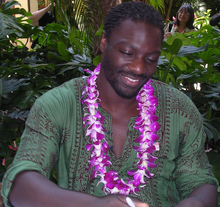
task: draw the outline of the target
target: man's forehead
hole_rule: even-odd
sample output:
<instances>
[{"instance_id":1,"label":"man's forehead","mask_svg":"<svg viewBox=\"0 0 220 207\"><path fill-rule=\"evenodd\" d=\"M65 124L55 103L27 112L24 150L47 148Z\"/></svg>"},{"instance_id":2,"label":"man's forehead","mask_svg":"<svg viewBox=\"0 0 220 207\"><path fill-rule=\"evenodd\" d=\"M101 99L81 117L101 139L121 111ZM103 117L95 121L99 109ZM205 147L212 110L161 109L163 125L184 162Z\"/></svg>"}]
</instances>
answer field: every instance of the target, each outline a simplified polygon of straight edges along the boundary
<instances>
[{"instance_id":1,"label":"man's forehead","mask_svg":"<svg viewBox=\"0 0 220 207\"><path fill-rule=\"evenodd\" d=\"M155 26L156 25L151 24L148 22L144 20L135 20L128 18L126 19L124 19L120 20L118 24L116 25L114 26L116 27L112 27L111 32L113 32L117 30L117 31L122 29L122 27L125 28L123 27L128 27L132 32L133 27L129 27L131 26L129 25L134 26L135 23L135 27L138 24L143 24L151 26L150 25L152 26L152 29L160 29ZM138 28L136 27L136 30L139 29L141 30L143 28Z\"/></svg>"},{"instance_id":2,"label":"man's forehead","mask_svg":"<svg viewBox=\"0 0 220 207\"><path fill-rule=\"evenodd\" d=\"M124 39L131 39L129 40L135 39L135 41L139 41L138 40L142 41L147 38L151 38L156 37L160 39L162 34L161 33L160 29L156 26L149 23L145 21L139 21L125 20L120 23L122 24L115 26L117 27L112 28L111 32L107 36L108 41L115 40L117 39L121 41Z\"/></svg>"}]
</instances>

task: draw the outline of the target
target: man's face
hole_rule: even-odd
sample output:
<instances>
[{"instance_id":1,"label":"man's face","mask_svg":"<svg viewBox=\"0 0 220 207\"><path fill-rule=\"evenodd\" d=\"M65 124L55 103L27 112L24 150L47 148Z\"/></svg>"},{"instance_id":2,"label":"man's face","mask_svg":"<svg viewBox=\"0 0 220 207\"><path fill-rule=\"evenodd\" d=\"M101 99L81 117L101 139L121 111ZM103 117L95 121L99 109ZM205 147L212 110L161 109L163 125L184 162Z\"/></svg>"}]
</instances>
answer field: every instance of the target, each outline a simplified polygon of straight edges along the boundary
<instances>
[{"instance_id":1,"label":"man's face","mask_svg":"<svg viewBox=\"0 0 220 207\"><path fill-rule=\"evenodd\" d=\"M134 98L142 87L150 78L155 72L160 54L162 39L160 30L154 26L147 24L144 22L134 22L130 20L126 20L121 23L118 29L113 30L108 40L104 37L102 37L100 48L102 52L102 56L101 67L104 71L105 77L115 91L120 97L128 99Z\"/></svg>"}]
</instances>

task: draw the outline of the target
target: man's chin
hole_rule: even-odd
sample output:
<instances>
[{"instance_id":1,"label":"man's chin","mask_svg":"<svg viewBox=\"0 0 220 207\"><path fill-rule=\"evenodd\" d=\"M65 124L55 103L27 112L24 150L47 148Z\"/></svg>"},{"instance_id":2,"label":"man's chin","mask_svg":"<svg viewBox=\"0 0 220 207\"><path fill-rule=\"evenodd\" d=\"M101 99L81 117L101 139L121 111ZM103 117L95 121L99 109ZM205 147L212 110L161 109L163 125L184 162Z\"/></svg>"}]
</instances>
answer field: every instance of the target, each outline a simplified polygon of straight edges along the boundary
<instances>
[{"instance_id":1,"label":"man's chin","mask_svg":"<svg viewBox=\"0 0 220 207\"><path fill-rule=\"evenodd\" d=\"M130 92L131 93L124 91L115 90L115 91L117 94L119 96L124 99L131 99L135 98L138 94L140 90L136 90L138 91L132 93Z\"/></svg>"}]
</instances>

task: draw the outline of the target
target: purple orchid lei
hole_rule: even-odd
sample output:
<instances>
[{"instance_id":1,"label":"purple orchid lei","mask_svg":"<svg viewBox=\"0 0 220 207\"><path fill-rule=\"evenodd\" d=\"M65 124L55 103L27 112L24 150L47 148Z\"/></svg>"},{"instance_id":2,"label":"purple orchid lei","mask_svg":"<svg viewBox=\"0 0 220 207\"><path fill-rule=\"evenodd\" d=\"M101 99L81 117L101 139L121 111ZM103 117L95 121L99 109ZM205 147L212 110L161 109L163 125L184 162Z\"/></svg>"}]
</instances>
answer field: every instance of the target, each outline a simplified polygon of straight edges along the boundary
<instances>
[{"instance_id":1,"label":"purple orchid lei","mask_svg":"<svg viewBox=\"0 0 220 207\"><path fill-rule=\"evenodd\" d=\"M154 142L160 138L154 133L159 130L160 126L157 122L158 118L155 114L156 107L158 103L157 99L154 95L154 90L151 84L151 80L148 81L142 88L136 98L138 101L137 109L139 110L139 115L135 121L136 125L134 128L140 131L140 136L134 141L139 143L139 147L133 146L133 147L137 153L137 157L139 160L137 163L137 171L127 171L129 176L133 176L133 180L127 179L126 183L123 178L119 179L117 172L113 171L107 171L106 168L111 165L110 158L108 155L109 146L105 137L106 129L103 128L104 122L104 118L97 109L100 102L99 95L96 84L96 80L99 74L101 64L99 64L93 72L88 69L84 70L92 75L87 78L87 86L83 87L81 103L86 105L84 108L84 116L83 121L84 127L88 125L86 136L90 137L90 144L86 145L86 149L91 152L90 164L89 169L94 168L91 177L93 179L99 176L100 180L97 185L102 182L104 186L103 189L104 193L108 192L111 194L119 194L128 195L132 193L136 194L140 190L139 187L144 187L145 181L143 177L152 178L153 174L149 172L149 168L157 167L154 161L158 158L151 155L155 150Z\"/></svg>"}]
</instances>

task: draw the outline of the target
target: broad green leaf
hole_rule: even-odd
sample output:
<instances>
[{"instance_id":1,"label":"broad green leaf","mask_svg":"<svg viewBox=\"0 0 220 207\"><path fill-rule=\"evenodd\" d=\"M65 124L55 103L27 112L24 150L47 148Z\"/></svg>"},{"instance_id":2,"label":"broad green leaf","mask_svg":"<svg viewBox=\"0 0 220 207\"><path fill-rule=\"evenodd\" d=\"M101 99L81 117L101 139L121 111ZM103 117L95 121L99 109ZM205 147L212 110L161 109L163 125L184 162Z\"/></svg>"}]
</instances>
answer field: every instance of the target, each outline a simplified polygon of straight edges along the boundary
<instances>
[{"instance_id":1,"label":"broad green leaf","mask_svg":"<svg viewBox=\"0 0 220 207\"><path fill-rule=\"evenodd\" d=\"M21 88L21 90L19 94L13 101L14 105L22 109L26 109L31 107L33 105L37 98L38 98L50 89L51 89L51 83L41 81L43 82L38 84L41 84L36 87L33 86L33 84L30 84L26 86Z\"/></svg>"},{"instance_id":2,"label":"broad green leaf","mask_svg":"<svg viewBox=\"0 0 220 207\"><path fill-rule=\"evenodd\" d=\"M93 63L96 67L101 61L101 55L96 56L93 60Z\"/></svg>"},{"instance_id":3,"label":"broad green leaf","mask_svg":"<svg viewBox=\"0 0 220 207\"><path fill-rule=\"evenodd\" d=\"M12 7L17 5L21 6L21 4L19 2L15 1L7 1L9 2L4 2L6 3L2 4L2 13L4 13L9 10L11 10Z\"/></svg>"},{"instance_id":4,"label":"broad green leaf","mask_svg":"<svg viewBox=\"0 0 220 207\"><path fill-rule=\"evenodd\" d=\"M0 157L9 157L11 153L11 151L8 146L9 142L8 140L8 142L0 141ZM1 141L1 137L0 139Z\"/></svg>"},{"instance_id":5,"label":"broad green leaf","mask_svg":"<svg viewBox=\"0 0 220 207\"><path fill-rule=\"evenodd\" d=\"M78 50L75 52L80 52L81 55L83 52L82 47L83 49L83 46L81 42L80 43L80 39L76 38L73 38L72 41L73 47L74 47Z\"/></svg>"},{"instance_id":6,"label":"broad green leaf","mask_svg":"<svg viewBox=\"0 0 220 207\"><path fill-rule=\"evenodd\" d=\"M187 68L186 64L184 62L181 58L177 57L175 57L173 61L173 64L177 66L181 71L185 71Z\"/></svg>"},{"instance_id":7,"label":"broad green leaf","mask_svg":"<svg viewBox=\"0 0 220 207\"><path fill-rule=\"evenodd\" d=\"M21 28L16 20L16 18L14 16L6 15L0 12L0 30L4 32L5 30L10 28L11 29L13 30L16 29L23 32L24 30Z\"/></svg>"},{"instance_id":8,"label":"broad green leaf","mask_svg":"<svg viewBox=\"0 0 220 207\"><path fill-rule=\"evenodd\" d=\"M206 153L208 157L210 163L213 167L213 172L215 176L218 180L220 183L220 161L219 163L220 158L220 154L212 151L207 153Z\"/></svg>"},{"instance_id":9,"label":"broad green leaf","mask_svg":"<svg viewBox=\"0 0 220 207\"><path fill-rule=\"evenodd\" d=\"M211 118L212 114L212 104L210 104L208 110L205 115L204 118L209 120Z\"/></svg>"},{"instance_id":10,"label":"broad green leaf","mask_svg":"<svg viewBox=\"0 0 220 207\"><path fill-rule=\"evenodd\" d=\"M13 120L11 123L7 122L0 123L0 142L7 142L5 141L15 140L16 138L16 124Z\"/></svg>"},{"instance_id":11,"label":"broad green leaf","mask_svg":"<svg viewBox=\"0 0 220 207\"><path fill-rule=\"evenodd\" d=\"M204 124L204 130L207 136L208 140L209 141L214 138L213 132L207 127L206 128L206 124Z\"/></svg>"},{"instance_id":12,"label":"broad green leaf","mask_svg":"<svg viewBox=\"0 0 220 207\"><path fill-rule=\"evenodd\" d=\"M171 82L174 87L176 83L175 80L175 79L173 75L169 73L167 76L166 83L169 84Z\"/></svg>"},{"instance_id":13,"label":"broad green leaf","mask_svg":"<svg viewBox=\"0 0 220 207\"><path fill-rule=\"evenodd\" d=\"M191 41L182 34L180 33L175 33L171 35L170 35L167 40L167 42L169 45L173 44L174 40L176 39L180 39L181 40L183 45L188 46L186 45L191 45L192 44Z\"/></svg>"},{"instance_id":14,"label":"broad green leaf","mask_svg":"<svg viewBox=\"0 0 220 207\"><path fill-rule=\"evenodd\" d=\"M62 74L67 71L72 70L78 70L78 68L75 64L75 66L73 65L68 67L67 67L59 72L58 75Z\"/></svg>"},{"instance_id":15,"label":"broad green leaf","mask_svg":"<svg viewBox=\"0 0 220 207\"><path fill-rule=\"evenodd\" d=\"M12 77L12 79L4 77L0 79L0 94L4 96L5 95L14 91L17 91L20 86L24 84L21 84L26 80L28 79L22 79L24 78L18 79L13 79Z\"/></svg>"},{"instance_id":16,"label":"broad green leaf","mask_svg":"<svg viewBox=\"0 0 220 207\"><path fill-rule=\"evenodd\" d=\"M209 45L209 42L208 42L201 47L196 47L191 45L189 46L182 46L177 55L179 57L180 57L193 54L193 53L197 53L207 50Z\"/></svg>"},{"instance_id":17,"label":"broad green leaf","mask_svg":"<svg viewBox=\"0 0 220 207\"><path fill-rule=\"evenodd\" d=\"M12 118L13 119L20 119L24 120L26 117L27 119L27 117L29 113L29 111L24 111L14 110L13 112L8 114L8 116Z\"/></svg>"},{"instance_id":18,"label":"broad green leaf","mask_svg":"<svg viewBox=\"0 0 220 207\"><path fill-rule=\"evenodd\" d=\"M210 94L204 96L209 98L211 97L214 98L220 98L220 97L219 93L214 93Z\"/></svg>"},{"instance_id":19,"label":"broad green leaf","mask_svg":"<svg viewBox=\"0 0 220 207\"><path fill-rule=\"evenodd\" d=\"M58 51L61 56L67 56L66 60L67 59L68 60L69 53L66 49L66 45L62 42L58 42L57 47L58 47Z\"/></svg>"},{"instance_id":20,"label":"broad green leaf","mask_svg":"<svg viewBox=\"0 0 220 207\"><path fill-rule=\"evenodd\" d=\"M61 56L56 53L48 52L47 57L51 62L59 62L59 63L64 61L68 62L68 60L66 60L70 58L67 56Z\"/></svg>"},{"instance_id":21,"label":"broad green leaf","mask_svg":"<svg viewBox=\"0 0 220 207\"><path fill-rule=\"evenodd\" d=\"M214 138L214 142L217 143L217 142L220 138L220 131L210 124L206 122L204 122L205 132L206 132L209 139L210 140Z\"/></svg>"},{"instance_id":22,"label":"broad green leaf","mask_svg":"<svg viewBox=\"0 0 220 207\"><path fill-rule=\"evenodd\" d=\"M103 23L97 31L95 35L97 36L101 36L103 33L104 25Z\"/></svg>"},{"instance_id":23,"label":"broad green leaf","mask_svg":"<svg viewBox=\"0 0 220 207\"><path fill-rule=\"evenodd\" d=\"M166 44L168 51L172 54L177 55L179 51L182 46L182 41L179 39L174 39L173 43L171 44L172 45Z\"/></svg>"}]
</instances>

